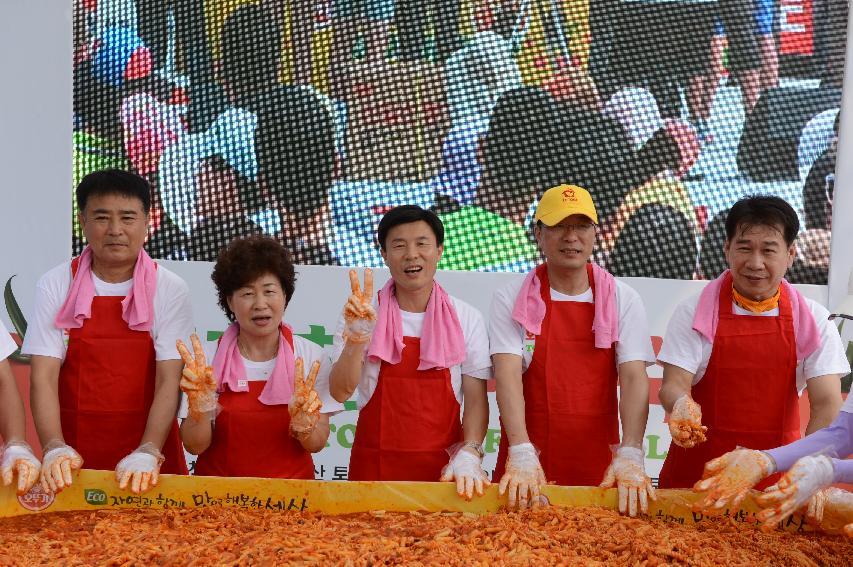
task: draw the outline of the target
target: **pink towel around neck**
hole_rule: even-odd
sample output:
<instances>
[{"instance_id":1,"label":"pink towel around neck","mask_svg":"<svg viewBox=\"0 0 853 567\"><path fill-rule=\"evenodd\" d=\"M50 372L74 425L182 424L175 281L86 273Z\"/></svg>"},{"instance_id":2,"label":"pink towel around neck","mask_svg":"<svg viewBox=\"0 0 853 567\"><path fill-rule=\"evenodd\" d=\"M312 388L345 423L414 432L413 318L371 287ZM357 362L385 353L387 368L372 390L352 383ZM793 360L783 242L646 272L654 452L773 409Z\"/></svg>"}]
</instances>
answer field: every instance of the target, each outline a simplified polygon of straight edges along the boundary
<instances>
[{"instance_id":1,"label":"pink towel around neck","mask_svg":"<svg viewBox=\"0 0 853 567\"><path fill-rule=\"evenodd\" d=\"M434 282L433 290L426 308L420 344L420 362L417 370L425 370L433 368L450 368L463 362L466 357L465 341L461 325L450 297L437 282ZM379 292L379 307L376 327L368 351L368 357L395 364L402 360L402 352L404 347L402 317L395 293L394 282L392 278Z\"/></svg>"},{"instance_id":2,"label":"pink towel around neck","mask_svg":"<svg viewBox=\"0 0 853 567\"><path fill-rule=\"evenodd\" d=\"M131 290L122 301L122 318L133 331L151 331L154 320L154 312L153 305L157 281L156 264L142 248L139 253L134 269ZM95 288L92 271L92 251L90 246L86 246L79 258L77 271L73 279L67 296L54 321L55 327L59 329L81 328L85 319L91 318L91 307L95 292Z\"/></svg>"},{"instance_id":3,"label":"pink towel around neck","mask_svg":"<svg viewBox=\"0 0 853 567\"><path fill-rule=\"evenodd\" d=\"M801 361L817 350L821 345L820 334L817 325L805 299L796 289L783 279L781 285L785 286L791 305L794 332L795 336L797 361ZM719 299L722 283L730 271L726 270L722 275L707 284L700 295L693 321L692 328L705 337L709 342L713 342L719 320Z\"/></svg>"},{"instance_id":4,"label":"pink towel around neck","mask_svg":"<svg viewBox=\"0 0 853 567\"><path fill-rule=\"evenodd\" d=\"M593 284L595 289L594 308L594 316L592 330L594 334L596 348L610 348L613 343L618 342L619 334L619 326L616 293L616 280L611 274L596 264L592 263ZM526 330L535 335L541 334L541 326L545 316L546 306L541 294L541 283L537 273L540 268L536 268L527 274L522 285L513 308L512 315L513 320L517 322Z\"/></svg>"},{"instance_id":5,"label":"pink towel around neck","mask_svg":"<svg viewBox=\"0 0 853 567\"><path fill-rule=\"evenodd\" d=\"M226 385L231 392L245 392L249 390L245 366L238 346L239 324L235 322L227 328L220 341L213 362L214 375L216 378L219 392L223 391ZM294 388L295 356L293 350L280 332L278 351L274 368L258 400L265 405L276 405L289 404L293 394ZM308 368L314 361L305 361Z\"/></svg>"}]
</instances>

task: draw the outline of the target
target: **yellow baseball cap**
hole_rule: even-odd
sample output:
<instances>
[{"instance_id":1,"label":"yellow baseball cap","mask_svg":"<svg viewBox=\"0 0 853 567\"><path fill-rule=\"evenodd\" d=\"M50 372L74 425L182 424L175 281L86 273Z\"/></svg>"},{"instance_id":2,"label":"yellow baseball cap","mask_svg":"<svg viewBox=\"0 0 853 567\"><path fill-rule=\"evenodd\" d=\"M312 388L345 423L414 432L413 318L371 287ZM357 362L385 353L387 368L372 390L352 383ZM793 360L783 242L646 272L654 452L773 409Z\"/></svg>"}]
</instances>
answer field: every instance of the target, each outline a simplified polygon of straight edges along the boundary
<instances>
[{"instance_id":1,"label":"yellow baseball cap","mask_svg":"<svg viewBox=\"0 0 853 567\"><path fill-rule=\"evenodd\" d=\"M584 215L591 219L593 223L598 224L597 213L590 192L580 187L572 185L559 185L546 191L538 204L534 220L540 221L548 226L554 226L570 215L577 214Z\"/></svg>"}]
</instances>

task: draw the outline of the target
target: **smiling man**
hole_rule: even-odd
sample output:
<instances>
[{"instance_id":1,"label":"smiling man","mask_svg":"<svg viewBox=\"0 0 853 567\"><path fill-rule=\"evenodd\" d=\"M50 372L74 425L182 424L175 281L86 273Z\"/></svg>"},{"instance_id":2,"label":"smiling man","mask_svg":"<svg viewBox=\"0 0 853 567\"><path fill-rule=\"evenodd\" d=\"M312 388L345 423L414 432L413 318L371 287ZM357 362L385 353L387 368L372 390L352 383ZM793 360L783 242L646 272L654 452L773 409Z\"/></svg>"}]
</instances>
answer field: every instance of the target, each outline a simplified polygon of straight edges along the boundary
<instances>
[{"instance_id":1,"label":"smiling man","mask_svg":"<svg viewBox=\"0 0 853 567\"><path fill-rule=\"evenodd\" d=\"M481 314L471 306L447 294L434 278L443 249L444 227L435 213L410 205L393 208L379 222L377 240L392 277L373 300L371 272L366 272L363 292L353 271L350 275L352 290L335 337L334 365L330 375L331 396L343 403L358 389L359 417L349 465L349 480L456 481L458 494L467 498L482 493L489 480L482 469L482 443L488 424L486 381L491 375L487 331ZM464 404L464 415L460 422L460 410Z\"/></svg>"},{"instance_id":2,"label":"smiling man","mask_svg":"<svg viewBox=\"0 0 853 567\"><path fill-rule=\"evenodd\" d=\"M159 472L188 474L176 422L182 361L176 347L176 339L186 340L193 328L187 284L175 274L156 264L143 249L149 221L150 187L143 178L120 170L103 170L85 176L76 190L82 228L88 243L81 255L47 272L37 283L34 312L22 350L32 356L31 407L44 452L41 480L44 489L56 492L72 484L72 472L84 464L90 469L115 469L119 486L140 493L156 485Z\"/></svg>"},{"instance_id":3,"label":"smiling man","mask_svg":"<svg viewBox=\"0 0 853 567\"><path fill-rule=\"evenodd\" d=\"M724 250L729 269L706 286L702 293L679 304L670 320L659 359L665 367L660 399L665 409L671 413L669 425L673 441L660 475L660 488L681 488L693 486L702 476L705 463L739 447L762 450L789 444L800 437L798 394L807 389L811 412L806 435L827 426L835 419L841 406L840 376L850 371L836 327L828 319L828 310L803 296L782 278L795 259L799 222L793 207L776 196L753 196L739 200L727 214ZM776 477L770 477L759 488L771 485Z\"/></svg>"},{"instance_id":4,"label":"smiling man","mask_svg":"<svg viewBox=\"0 0 853 567\"><path fill-rule=\"evenodd\" d=\"M495 478L500 478L500 493L508 492L509 507L536 506L545 480L561 485L618 486L620 513L647 512L648 497L654 498L654 490L644 468L643 438L648 415L648 379L645 367L655 362L645 310L638 293L590 261L597 238L598 214L589 192L578 186L562 185L546 190L536 209L535 236L545 261L523 279L497 291L492 303L489 330L502 432ZM620 417L623 432L620 444Z\"/></svg>"}]
</instances>

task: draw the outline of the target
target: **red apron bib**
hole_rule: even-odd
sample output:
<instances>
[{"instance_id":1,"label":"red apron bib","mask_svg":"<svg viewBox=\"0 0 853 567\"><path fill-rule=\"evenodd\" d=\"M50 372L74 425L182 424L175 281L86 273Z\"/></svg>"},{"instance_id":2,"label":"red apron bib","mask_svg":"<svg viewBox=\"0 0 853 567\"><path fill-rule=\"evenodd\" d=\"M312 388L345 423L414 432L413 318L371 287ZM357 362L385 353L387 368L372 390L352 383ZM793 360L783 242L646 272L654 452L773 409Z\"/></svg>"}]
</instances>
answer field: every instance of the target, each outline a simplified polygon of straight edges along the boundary
<instances>
[{"instance_id":1,"label":"red apron bib","mask_svg":"<svg viewBox=\"0 0 853 567\"><path fill-rule=\"evenodd\" d=\"M790 300L783 286L780 297L778 317L734 315L732 307L731 279L730 275L722 281L719 302L719 321L707 370L699 383L691 389L693 398L702 408L703 424L707 426L707 441L687 450L671 443L658 483L661 488L689 488L701 479L705 463L740 446L760 450L770 449L790 443L800 438L798 399L796 380L796 348ZM780 475L773 475L755 488L762 489L774 483Z\"/></svg>"},{"instance_id":2,"label":"red apron bib","mask_svg":"<svg viewBox=\"0 0 853 567\"><path fill-rule=\"evenodd\" d=\"M315 476L312 455L289 433L290 417L287 404L267 405L257 400L266 385L266 381L248 381L249 392L234 392L227 388L220 392L218 402L222 408L216 418L211 445L197 459L193 474L202 476L281 478L314 480ZM289 328L282 326L282 334L293 349L293 337Z\"/></svg>"},{"instance_id":3,"label":"red apron bib","mask_svg":"<svg viewBox=\"0 0 853 567\"><path fill-rule=\"evenodd\" d=\"M594 303L552 301L546 265L537 267L542 297L546 305L546 312L530 365L523 375L526 426L530 440L540 451L540 461L548 481L567 486L598 486L611 460L610 445L619 443L618 403L617 392L618 372L614 348L603 349L595 348L592 327L594 316ZM498 481L504 473L508 450L508 439L502 425L498 459L493 479ZM587 273L594 297L596 296L590 264Z\"/></svg>"},{"instance_id":4,"label":"red apron bib","mask_svg":"<svg viewBox=\"0 0 853 567\"><path fill-rule=\"evenodd\" d=\"M91 315L80 328L70 329L67 353L59 373L59 399L62 430L65 441L83 457L85 467L91 469L114 470L119 461L138 447L144 433L154 396L156 373L156 360L153 340L149 332L131 330L122 318L122 297L95 296L92 303ZM176 418L162 449L165 459L160 472L170 474L188 474ZM76 274L79 258L72 260L72 277Z\"/></svg>"},{"instance_id":5,"label":"red apron bib","mask_svg":"<svg viewBox=\"0 0 853 567\"><path fill-rule=\"evenodd\" d=\"M420 360L420 339L405 336L401 362L395 365L382 361L376 389L365 407L360 411L350 459L349 479L367 481L420 481L437 482L449 458L445 449L462 440L459 404L452 389L449 369L417 370Z\"/></svg>"}]
</instances>

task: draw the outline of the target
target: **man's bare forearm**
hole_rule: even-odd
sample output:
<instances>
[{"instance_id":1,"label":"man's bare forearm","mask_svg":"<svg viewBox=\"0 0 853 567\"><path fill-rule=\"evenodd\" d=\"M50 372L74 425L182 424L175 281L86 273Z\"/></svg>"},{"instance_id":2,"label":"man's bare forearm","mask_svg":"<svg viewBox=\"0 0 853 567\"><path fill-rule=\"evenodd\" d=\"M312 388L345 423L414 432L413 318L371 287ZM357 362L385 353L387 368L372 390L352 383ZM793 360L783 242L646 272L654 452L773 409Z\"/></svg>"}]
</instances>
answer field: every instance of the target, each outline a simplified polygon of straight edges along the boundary
<instances>
[{"instance_id":1,"label":"man's bare forearm","mask_svg":"<svg viewBox=\"0 0 853 567\"><path fill-rule=\"evenodd\" d=\"M30 405L34 421L42 446L47 445L50 441L63 440L58 388L59 373L61 366L61 359L38 355L33 355L31 361Z\"/></svg>"}]
</instances>

